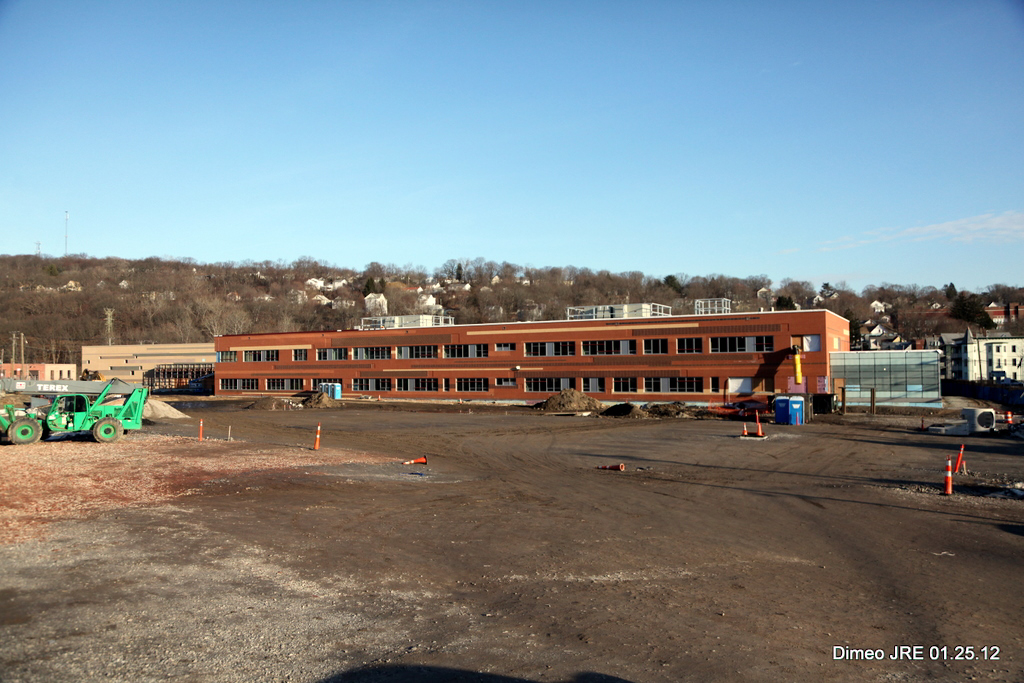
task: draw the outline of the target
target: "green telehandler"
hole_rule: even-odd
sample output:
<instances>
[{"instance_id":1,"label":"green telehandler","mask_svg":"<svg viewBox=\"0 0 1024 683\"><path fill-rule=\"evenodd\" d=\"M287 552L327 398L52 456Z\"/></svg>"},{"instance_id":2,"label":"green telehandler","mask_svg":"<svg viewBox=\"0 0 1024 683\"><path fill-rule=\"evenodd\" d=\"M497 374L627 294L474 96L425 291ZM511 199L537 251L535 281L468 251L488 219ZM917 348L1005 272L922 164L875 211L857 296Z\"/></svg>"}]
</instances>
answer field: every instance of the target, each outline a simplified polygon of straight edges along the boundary
<instances>
[{"instance_id":1,"label":"green telehandler","mask_svg":"<svg viewBox=\"0 0 1024 683\"><path fill-rule=\"evenodd\" d=\"M143 387L134 388L124 401L123 405L103 404L115 383L111 382L92 400L85 394L62 394L56 396L45 415L41 418L27 411L22 414L11 405L0 406L0 430L6 434L10 442L16 445L30 444L47 437L52 433L90 431L97 442L106 443L117 441L126 430L139 430L142 425L142 413L149 390Z\"/></svg>"}]
</instances>

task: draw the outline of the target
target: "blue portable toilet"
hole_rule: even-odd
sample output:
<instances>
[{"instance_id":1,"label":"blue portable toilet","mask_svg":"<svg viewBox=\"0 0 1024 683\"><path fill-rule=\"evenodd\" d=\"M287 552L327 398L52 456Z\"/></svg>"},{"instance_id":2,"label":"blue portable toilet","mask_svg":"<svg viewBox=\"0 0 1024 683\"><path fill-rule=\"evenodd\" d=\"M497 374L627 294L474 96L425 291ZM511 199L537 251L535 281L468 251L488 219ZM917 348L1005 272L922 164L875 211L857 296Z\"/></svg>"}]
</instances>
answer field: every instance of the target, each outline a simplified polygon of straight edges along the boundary
<instances>
[{"instance_id":1,"label":"blue portable toilet","mask_svg":"<svg viewBox=\"0 0 1024 683\"><path fill-rule=\"evenodd\" d=\"M328 398L335 399L341 399L342 395L342 387L341 383L321 383L319 388L320 392L328 396Z\"/></svg>"},{"instance_id":2,"label":"blue portable toilet","mask_svg":"<svg viewBox=\"0 0 1024 683\"><path fill-rule=\"evenodd\" d=\"M797 396L780 396L775 398L775 424L800 425L804 424L804 410L805 402L803 397Z\"/></svg>"}]
</instances>

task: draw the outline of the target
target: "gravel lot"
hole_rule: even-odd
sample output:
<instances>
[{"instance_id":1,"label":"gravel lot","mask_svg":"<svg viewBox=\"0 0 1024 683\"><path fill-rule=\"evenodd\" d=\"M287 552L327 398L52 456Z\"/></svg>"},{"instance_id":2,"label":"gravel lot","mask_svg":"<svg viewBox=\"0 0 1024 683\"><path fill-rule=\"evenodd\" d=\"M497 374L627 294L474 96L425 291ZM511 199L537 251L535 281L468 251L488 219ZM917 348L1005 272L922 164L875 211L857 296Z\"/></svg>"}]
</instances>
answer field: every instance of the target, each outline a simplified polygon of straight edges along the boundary
<instances>
[{"instance_id":1,"label":"gravel lot","mask_svg":"<svg viewBox=\"0 0 1024 683\"><path fill-rule=\"evenodd\" d=\"M956 496L939 495L945 459L961 442L913 431L897 420L865 416L798 427L769 426L767 441L740 440L738 423L710 420L624 420L544 416L523 410L478 407L444 411L433 408L351 405L335 410L261 413L226 403L184 410L192 419L157 423L114 445L75 441L0 448L0 681L485 681L810 681L1023 680L1020 566L1024 555L1024 502L980 495L1024 481L1024 441L975 437L964 439L971 476L958 478ZM836 659L836 653L881 649L888 655L899 645L921 646L922 659ZM317 422L324 424L322 450L310 450ZM197 417L214 440L196 443ZM426 454L428 465L399 464ZM622 462L625 472L596 469ZM228 425L239 440L225 441Z\"/></svg>"}]
</instances>

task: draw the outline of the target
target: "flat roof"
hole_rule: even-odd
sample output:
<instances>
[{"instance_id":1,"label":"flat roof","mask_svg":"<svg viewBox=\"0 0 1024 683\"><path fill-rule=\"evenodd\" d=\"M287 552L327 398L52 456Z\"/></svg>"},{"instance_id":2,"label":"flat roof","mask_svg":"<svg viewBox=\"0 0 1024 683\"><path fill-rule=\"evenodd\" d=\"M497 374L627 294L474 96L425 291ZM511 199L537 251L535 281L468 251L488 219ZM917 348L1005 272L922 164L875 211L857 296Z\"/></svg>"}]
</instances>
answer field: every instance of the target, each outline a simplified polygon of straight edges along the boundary
<instances>
[{"instance_id":1,"label":"flat roof","mask_svg":"<svg viewBox=\"0 0 1024 683\"><path fill-rule=\"evenodd\" d=\"M797 310L752 311L706 315L686 314L663 316L628 318L568 319L477 323L468 323L393 329L412 330L422 330L479 327L497 327L566 324L577 325L601 323L609 326L664 325L674 320L694 320L711 321L727 319L750 319L764 316L785 315L829 314L841 320L849 322L846 318L827 309L801 309ZM215 338L228 337L250 337L274 335L294 335L324 333L380 334L381 329L360 329L350 328L330 330L304 330L289 332L246 333L227 335L215 335Z\"/></svg>"}]
</instances>

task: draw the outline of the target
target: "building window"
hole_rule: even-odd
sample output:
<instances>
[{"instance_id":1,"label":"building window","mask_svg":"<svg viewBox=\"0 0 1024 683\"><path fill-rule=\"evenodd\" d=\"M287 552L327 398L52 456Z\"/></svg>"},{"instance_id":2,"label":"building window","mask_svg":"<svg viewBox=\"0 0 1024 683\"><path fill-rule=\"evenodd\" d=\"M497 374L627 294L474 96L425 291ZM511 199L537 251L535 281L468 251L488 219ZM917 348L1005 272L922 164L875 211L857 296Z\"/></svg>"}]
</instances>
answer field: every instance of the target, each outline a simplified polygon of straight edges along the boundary
<instances>
[{"instance_id":1,"label":"building window","mask_svg":"<svg viewBox=\"0 0 1024 683\"><path fill-rule=\"evenodd\" d=\"M245 391L254 391L258 390L258 378L243 378L239 380L239 389Z\"/></svg>"},{"instance_id":2,"label":"building window","mask_svg":"<svg viewBox=\"0 0 1024 683\"><path fill-rule=\"evenodd\" d=\"M645 339L643 345L645 355L654 354L668 354L668 339Z\"/></svg>"},{"instance_id":3,"label":"building window","mask_svg":"<svg viewBox=\"0 0 1024 683\"><path fill-rule=\"evenodd\" d=\"M637 378L624 378L618 377L613 379L613 391L620 393L635 393L637 390Z\"/></svg>"},{"instance_id":4,"label":"building window","mask_svg":"<svg viewBox=\"0 0 1024 683\"><path fill-rule=\"evenodd\" d=\"M459 392L488 392L488 380L485 378L456 378L456 390Z\"/></svg>"},{"instance_id":5,"label":"building window","mask_svg":"<svg viewBox=\"0 0 1024 683\"><path fill-rule=\"evenodd\" d=\"M488 346L485 344L450 344L444 346L444 358L477 358L488 357Z\"/></svg>"},{"instance_id":6,"label":"building window","mask_svg":"<svg viewBox=\"0 0 1024 683\"><path fill-rule=\"evenodd\" d=\"M710 349L712 353L760 352L770 352L774 351L774 338L770 335L766 336L736 337L714 337L710 338Z\"/></svg>"},{"instance_id":7,"label":"building window","mask_svg":"<svg viewBox=\"0 0 1024 683\"><path fill-rule=\"evenodd\" d=\"M716 393L720 391L720 383L718 377L711 377L710 380L710 391Z\"/></svg>"},{"instance_id":8,"label":"building window","mask_svg":"<svg viewBox=\"0 0 1024 683\"><path fill-rule=\"evenodd\" d=\"M316 350L316 357L318 361L330 361L347 360L347 348L322 348Z\"/></svg>"},{"instance_id":9,"label":"building window","mask_svg":"<svg viewBox=\"0 0 1024 683\"><path fill-rule=\"evenodd\" d=\"M221 390L230 391L238 390L238 379L234 378L220 378L219 385Z\"/></svg>"},{"instance_id":10,"label":"building window","mask_svg":"<svg viewBox=\"0 0 1024 683\"><path fill-rule=\"evenodd\" d=\"M655 377L655 378L644 378L644 388L645 392L658 393L697 393L703 391L703 378L688 377L680 378L667 378Z\"/></svg>"},{"instance_id":11,"label":"building window","mask_svg":"<svg viewBox=\"0 0 1024 683\"><path fill-rule=\"evenodd\" d=\"M246 350L243 354L243 362L275 362L279 360L279 350Z\"/></svg>"},{"instance_id":12,"label":"building window","mask_svg":"<svg viewBox=\"0 0 1024 683\"><path fill-rule=\"evenodd\" d=\"M668 378L668 391L678 393L699 393L703 392L703 377L682 377L680 378Z\"/></svg>"},{"instance_id":13,"label":"building window","mask_svg":"<svg viewBox=\"0 0 1024 683\"><path fill-rule=\"evenodd\" d=\"M698 337L688 337L686 338L679 338L677 341L677 353L681 354L690 353L702 354L702 338Z\"/></svg>"},{"instance_id":14,"label":"building window","mask_svg":"<svg viewBox=\"0 0 1024 683\"><path fill-rule=\"evenodd\" d=\"M713 353L718 353L747 352L747 347L746 345L747 337L712 337L710 340L710 351Z\"/></svg>"},{"instance_id":15,"label":"building window","mask_svg":"<svg viewBox=\"0 0 1024 683\"><path fill-rule=\"evenodd\" d=\"M292 361L306 361L308 358L308 349L292 349Z\"/></svg>"},{"instance_id":16,"label":"building window","mask_svg":"<svg viewBox=\"0 0 1024 683\"><path fill-rule=\"evenodd\" d=\"M437 392L439 384L437 378L415 378L413 381L413 391Z\"/></svg>"},{"instance_id":17,"label":"building window","mask_svg":"<svg viewBox=\"0 0 1024 683\"><path fill-rule=\"evenodd\" d=\"M237 351L218 351L216 355L216 359L218 363L237 362Z\"/></svg>"},{"instance_id":18,"label":"building window","mask_svg":"<svg viewBox=\"0 0 1024 683\"><path fill-rule=\"evenodd\" d=\"M637 351L637 347L636 340L590 340L582 342L582 355L635 355Z\"/></svg>"},{"instance_id":19,"label":"building window","mask_svg":"<svg viewBox=\"0 0 1024 683\"><path fill-rule=\"evenodd\" d=\"M545 392L554 393L570 387L570 378L525 378L525 387L527 392Z\"/></svg>"},{"instance_id":20,"label":"building window","mask_svg":"<svg viewBox=\"0 0 1024 683\"><path fill-rule=\"evenodd\" d=\"M495 352L515 352L516 343L495 343Z\"/></svg>"},{"instance_id":21,"label":"building window","mask_svg":"<svg viewBox=\"0 0 1024 683\"><path fill-rule=\"evenodd\" d=\"M396 391L409 391L409 379L405 378L397 378L396 381Z\"/></svg>"},{"instance_id":22,"label":"building window","mask_svg":"<svg viewBox=\"0 0 1024 683\"><path fill-rule=\"evenodd\" d=\"M391 378L356 378L352 380L352 391L375 391L382 392L391 390Z\"/></svg>"},{"instance_id":23,"label":"building window","mask_svg":"<svg viewBox=\"0 0 1024 683\"><path fill-rule=\"evenodd\" d=\"M419 345L415 346L403 346L397 348L397 358L404 359L438 358L438 347L435 345Z\"/></svg>"},{"instance_id":24,"label":"building window","mask_svg":"<svg viewBox=\"0 0 1024 683\"><path fill-rule=\"evenodd\" d=\"M583 378L583 391L586 393L605 393L605 378L601 377L602 378Z\"/></svg>"},{"instance_id":25,"label":"building window","mask_svg":"<svg viewBox=\"0 0 1024 683\"><path fill-rule=\"evenodd\" d=\"M527 356L571 356L575 355L575 343L570 341L564 341L562 342L526 342L524 345L524 354Z\"/></svg>"},{"instance_id":26,"label":"building window","mask_svg":"<svg viewBox=\"0 0 1024 683\"><path fill-rule=\"evenodd\" d=\"M300 378L267 378L266 383L267 391L302 391L304 386L304 380Z\"/></svg>"},{"instance_id":27,"label":"building window","mask_svg":"<svg viewBox=\"0 0 1024 683\"><path fill-rule=\"evenodd\" d=\"M517 385L517 380L514 378L496 378L494 382L494 387L515 388Z\"/></svg>"},{"instance_id":28,"label":"building window","mask_svg":"<svg viewBox=\"0 0 1024 683\"><path fill-rule=\"evenodd\" d=\"M353 360L379 360L391 358L391 346L379 346L377 347L361 347L353 349Z\"/></svg>"}]
</instances>

